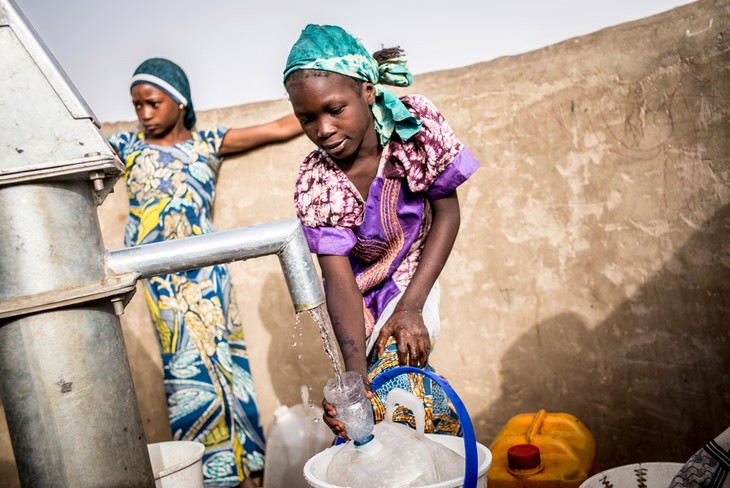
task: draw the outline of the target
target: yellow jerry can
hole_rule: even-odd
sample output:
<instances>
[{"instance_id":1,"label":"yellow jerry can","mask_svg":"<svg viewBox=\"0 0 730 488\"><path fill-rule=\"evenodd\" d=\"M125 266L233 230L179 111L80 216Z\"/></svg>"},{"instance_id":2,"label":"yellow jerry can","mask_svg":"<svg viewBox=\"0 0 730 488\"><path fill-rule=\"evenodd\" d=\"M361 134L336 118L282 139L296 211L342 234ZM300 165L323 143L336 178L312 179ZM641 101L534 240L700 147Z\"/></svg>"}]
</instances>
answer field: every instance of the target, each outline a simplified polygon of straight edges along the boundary
<instances>
[{"instance_id":1,"label":"yellow jerry can","mask_svg":"<svg viewBox=\"0 0 730 488\"><path fill-rule=\"evenodd\" d=\"M492 464L487 474L488 488L576 488L589 477L598 472L594 437L581 421L572 415L565 413L548 413L543 409L536 413L526 414L519 414L511 418L495 438L489 447L493 457Z\"/></svg>"}]
</instances>

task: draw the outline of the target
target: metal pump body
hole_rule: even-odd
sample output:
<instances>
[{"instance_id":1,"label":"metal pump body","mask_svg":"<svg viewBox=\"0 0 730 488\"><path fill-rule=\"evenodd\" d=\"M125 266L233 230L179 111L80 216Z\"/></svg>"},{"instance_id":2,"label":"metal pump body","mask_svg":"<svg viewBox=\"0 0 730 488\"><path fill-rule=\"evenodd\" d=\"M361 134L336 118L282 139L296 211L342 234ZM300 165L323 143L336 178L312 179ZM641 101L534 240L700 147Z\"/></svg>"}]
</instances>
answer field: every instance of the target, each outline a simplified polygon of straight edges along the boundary
<instances>
[{"instance_id":1,"label":"metal pump body","mask_svg":"<svg viewBox=\"0 0 730 488\"><path fill-rule=\"evenodd\" d=\"M103 244L96 210L123 172L123 165L100 131L97 120L12 0L0 0L0 187L0 377L0 391L21 482L24 487L47 486L88 487L94 486L139 487L155 485L118 315L133 294L137 279L272 254L278 255L296 311L305 310L324 303L324 295L299 222L291 220L109 252Z\"/></svg>"}]
</instances>

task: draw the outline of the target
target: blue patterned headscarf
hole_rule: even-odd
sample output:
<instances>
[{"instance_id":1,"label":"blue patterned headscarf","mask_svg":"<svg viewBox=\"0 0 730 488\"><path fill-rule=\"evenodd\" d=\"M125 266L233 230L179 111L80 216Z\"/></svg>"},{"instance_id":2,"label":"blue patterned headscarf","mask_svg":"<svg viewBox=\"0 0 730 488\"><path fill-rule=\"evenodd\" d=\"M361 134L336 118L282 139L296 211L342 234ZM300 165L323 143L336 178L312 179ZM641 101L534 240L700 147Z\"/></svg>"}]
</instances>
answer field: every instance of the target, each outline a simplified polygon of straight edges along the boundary
<instances>
[{"instance_id":1,"label":"blue patterned headscarf","mask_svg":"<svg viewBox=\"0 0 730 488\"><path fill-rule=\"evenodd\" d=\"M195 125L196 117L191 98L189 81L184 71L178 65L173 62L163 58L151 58L141 63L134 73L130 88L138 84L144 83L153 85L166 93L178 103L183 105L186 109L184 124L187 129L191 129Z\"/></svg>"},{"instance_id":2,"label":"blue patterned headscarf","mask_svg":"<svg viewBox=\"0 0 730 488\"><path fill-rule=\"evenodd\" d=\"M375 120L375 128L379 135L381 144L385 145L394 132L405 141L420 130L421 122L411 114L395 94L381 85L408 86L412 83L412 77L403 58L391 59L380 65L363 46L360 41L340 27L336 26L308 24L289 53L283 76L285 80L292 72L303 69L322 70L341 74L372 83L376 90L376 97L372 109Z\"/></svg>"}]
</instances>

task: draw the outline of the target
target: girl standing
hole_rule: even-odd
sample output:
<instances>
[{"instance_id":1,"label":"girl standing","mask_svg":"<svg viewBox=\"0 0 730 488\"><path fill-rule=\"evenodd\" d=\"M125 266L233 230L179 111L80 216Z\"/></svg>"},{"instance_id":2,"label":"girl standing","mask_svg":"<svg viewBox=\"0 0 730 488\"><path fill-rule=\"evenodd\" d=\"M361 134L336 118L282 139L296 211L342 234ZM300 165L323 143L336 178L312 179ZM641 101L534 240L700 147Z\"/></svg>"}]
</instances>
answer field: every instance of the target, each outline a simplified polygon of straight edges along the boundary
<instances>
[{"instance_id":1,"label":"girl standing","mask_svg":"<svg viewBox=\"0 0 730 488\"><path fill-rule=\"evenodd\" d=\"M217 266L156 277L144 281L145 295L161 348L165 385L172 435L175 440L193 440L204 443L203 468L205 487L253 486L250 475L264 468L264 442L249 364L247 350L227 266ZM192 130L196 119L186 75L180 67L167 59L155 58L144 61L135 71L131 85L132 100L143 131L116 133L109 140L124 162L130 207L124 245L133 246L213 232L211 214L217 177L223 155L245 151L268 143L287 140L301 133L297 120L291 115L257 126L235 129Z\"/></svg>"},{"instance_id":2,"label":"girl standing","mask_svg":"<svg viewBox=\"0 0 730 488\"><path fill-rule=\"evenodd\" d=\"M308 138L318 146L301 164L295 194L295 206L312 251L317 254L325 282L327 305L347 370L357 371L367 382L382 371L404 364L433 370L427 361L440 331L438 278L451 250L461 221L456 188L475 172L479 165L469 151L461 144L437 109L423 96L397 97L382 84L409 86L412 79L399 49L382 50L371 57L359 41L338 26L308 25L290 51L283 80L296 116ZM381 399L396 386L413 392L425 403L427 432L458 435L461 427L442 389L422 375L399 375L371 395L376 421L383 420L385 409ZM336 434L345 435L342 424L334 419L335 409L325 402L325 420ZM399 420L414 423L405 416Z\"/></svg>"}]
</instances>

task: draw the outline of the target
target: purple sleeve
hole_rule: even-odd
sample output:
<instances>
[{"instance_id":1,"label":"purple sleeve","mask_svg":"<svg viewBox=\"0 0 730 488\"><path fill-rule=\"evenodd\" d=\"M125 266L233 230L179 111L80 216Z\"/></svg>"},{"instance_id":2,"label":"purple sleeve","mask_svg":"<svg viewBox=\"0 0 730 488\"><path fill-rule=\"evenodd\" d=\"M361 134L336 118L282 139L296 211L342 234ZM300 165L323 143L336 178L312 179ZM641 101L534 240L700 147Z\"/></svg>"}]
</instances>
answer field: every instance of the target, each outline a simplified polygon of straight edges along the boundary
<instances>
[{"instance_id":1,"label":"purple sleeve","mask_svg":"<svg viewBox=\"0 0 730 488\"><path fill-rule=\"evenodd\" d=\"M452 192L469 178L480 166L478 162L465 146L454 158L451 162L437 178L429 188L426 193L429 200L437 200L444 197Z\"/></svg>"},{"instance_id":2,"label":"purple sleeve","mask_svg":"<svg viewBox=\"0 0 730 488\"><path fill-rule=\"evenodd\" d=\"M348 256L356 243L356 238L352 230L329 227L319 227L315 228L304 225L302 225L303 230L311 252L316 254L325 255L329 255Z\"/></svg>"}]
</instances>

